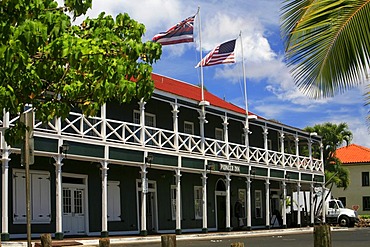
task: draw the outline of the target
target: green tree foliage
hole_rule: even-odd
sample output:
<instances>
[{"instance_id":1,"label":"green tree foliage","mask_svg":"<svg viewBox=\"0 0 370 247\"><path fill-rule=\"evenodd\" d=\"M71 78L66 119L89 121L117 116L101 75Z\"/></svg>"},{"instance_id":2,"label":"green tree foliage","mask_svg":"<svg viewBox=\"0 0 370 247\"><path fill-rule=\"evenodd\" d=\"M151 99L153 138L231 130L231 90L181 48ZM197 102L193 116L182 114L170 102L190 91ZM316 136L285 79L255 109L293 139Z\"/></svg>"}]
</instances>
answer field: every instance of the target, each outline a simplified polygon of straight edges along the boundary
<instances>
[{"instance_id":1,"label":"green tree foliage","mask_svg":"<svg viewBox=\"0 0 370 247\"><path fill-rule=\"evenodd\" d=\"M288 63L292 68L292 73L296 83L301 90L311 96L317 98L331 96L345 91L355 86L366 83L369 79L370 49L370 24L369 20L370 14L370 0L283 0L281 20L282 19L281 29L286 48L286 56ZM370 89L365 97L368 105L370 102Z\"/></svg>"},{"instance_id":2,"label":"green tree foliage","mask_svg":"<svg viewBox=\"0 0 370 247\"><path fill-rule=\"evenodd\" d=\"M342 164L339 159L335 157L335 152L342 144L348 145L352 139L353 136L346 123L335 124L331 123L325 123L323 124L318 124L312 127L306 127L304 130L308 132L315 132L322 137L323 150L323 154L325 173L326 181L327 185L332 185L334 184L338 187L347 188L350 182L349 179L349 172L347 168L342 166Z\"/></svg>"},{"instance_id":3,"label":"green tree foliage","mask_svg":"<svg viewBox=\"0 0 370 247\"><path fill-rule=\"evenodd\" d=\"M161 52L161 45L153 42L142 42L142 37L145 31L145 26L132 19L126 14L119 14L114 18L104 13L93 19L88 18L79 25L73 25L70 15L74 18L86 13L87 9L91 7L92 0L65 0L65 5L61 7L53 0L1 0L0 5L0 107L14 116L23 112L26 105L32 105L37 119L46 122L58 117L66 117L72 108L80 108L85 115L94 115L105 102L113 100L123 103L129 101L134 97L140 99L148 99L154 89L154 84L151 78L152 64L160 58ZM21 135L22 124L16 123L15 127L9 129L6 134L7 141L11 143L18 140Z\"/></svg>"}]
</instances>

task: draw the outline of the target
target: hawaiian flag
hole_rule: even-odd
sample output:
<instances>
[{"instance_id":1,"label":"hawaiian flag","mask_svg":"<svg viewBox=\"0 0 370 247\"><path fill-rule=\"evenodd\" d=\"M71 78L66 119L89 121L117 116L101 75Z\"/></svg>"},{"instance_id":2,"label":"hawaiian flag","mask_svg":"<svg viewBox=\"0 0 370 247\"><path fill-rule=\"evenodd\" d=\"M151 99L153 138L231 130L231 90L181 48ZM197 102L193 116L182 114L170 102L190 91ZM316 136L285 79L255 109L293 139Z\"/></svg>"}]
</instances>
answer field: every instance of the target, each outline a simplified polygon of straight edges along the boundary
<instances>
[{"instance_id":1,"label":"hawaiian flag","mask_svg":"<svg viewBox=\"0 0 370 247\"><path fill-rule=\"evenodd\" d=\"M235 47L236 39L234 39L221 44L215 48L209 53L198 63L196 67L203 66L201 67L217 65L218 64L235 63L235 56L234 51Z\"/></svg>"},{"instance_id":2,"label":"hawaiian flag","mask_svg":"<svg viewBox=\"0 0 370 247\"><path fill-rule=\"evenodd\" d=\"M166 32L162 32L158 34L153 37L152 41L157 42L163 45L179 44L180 43L192 42L194 41L193 36L194 23L195 15L194 16L188 17L188 18L173 26L168 30Z\"/></svg>"}]
</instances>

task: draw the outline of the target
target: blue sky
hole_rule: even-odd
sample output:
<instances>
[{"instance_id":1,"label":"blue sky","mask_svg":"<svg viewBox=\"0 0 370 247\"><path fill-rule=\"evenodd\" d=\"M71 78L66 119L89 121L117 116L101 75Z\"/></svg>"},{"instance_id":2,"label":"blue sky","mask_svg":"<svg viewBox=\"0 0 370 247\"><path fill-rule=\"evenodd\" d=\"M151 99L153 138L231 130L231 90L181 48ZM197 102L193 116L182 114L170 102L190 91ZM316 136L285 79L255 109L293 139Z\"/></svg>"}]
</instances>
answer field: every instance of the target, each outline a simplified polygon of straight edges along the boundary
<instances>
[{"instance_id":1,"label":"blue sky","mask_svg":"<svg viewBox=\"0 0 370 247\"><path fill-rule=\"evenodd\" d=\"M295 85L284 60L284 50L279 28L279 14L281 0L203 0L199 1L183 0L93 0L93 9L88 12L88 16L95 17L102 11L114 16L124 12L145 25L147 31L142 40L149 40L158 32L165 31L171 26L184 19L196 13L200 6L202 44L203 56L220 43L236 38L242 32L245 65L247 78L248 104L249 110L268 119L277 120L285 124L300 128L326 122L346 122L354 135L353 143L370 147L370 138L366 117L370 107L364 107L365 86L353 89L336 97L317 100L310 99L300 92ZM200 58L199 47L199 26L196 18L194 43L164 46L161 60L154 65L154 72L194 84L200 84L200 69L194 69ZM243 83L241 60L241 43L239 38L236 45L237 64L219 65L204 68L204 85L210 92L244 108Z\"/></svg>"}]
</instances>

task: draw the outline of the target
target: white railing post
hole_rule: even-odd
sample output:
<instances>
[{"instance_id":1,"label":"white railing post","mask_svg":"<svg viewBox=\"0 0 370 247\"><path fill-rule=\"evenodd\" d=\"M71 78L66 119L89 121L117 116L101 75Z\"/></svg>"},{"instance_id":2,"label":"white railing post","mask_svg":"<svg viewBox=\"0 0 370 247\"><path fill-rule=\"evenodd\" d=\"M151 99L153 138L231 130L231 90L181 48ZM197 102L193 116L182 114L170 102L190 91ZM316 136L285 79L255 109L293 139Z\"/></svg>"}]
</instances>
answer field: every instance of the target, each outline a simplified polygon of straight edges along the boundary
<instances>
[{"instance_id":1,"label":"white railing post","mask_svg":"<svg viewBox=\"0 0 370 247\"><path fill-rule=\"evenodd\" d=\"M146 102L142 99L138 102L140 110L140 125L141 129L140 134L140 142L142 146L145 146L145 106Z\"/></svg>"},{"instance_id":2,"label":"white railing post","mask_svg":"<svg viewBox=\"0 0 370 247\"><path fill-rule=\"evenodd\" d=\"M226 115L226 112L224 117L222 117L223 121L224 138L225 146L225 153L226 159L230 160L229 159L229 149L228 132L228 119Z\"/></svg>"},{"instance_id":3,"label":"white railing post","mask_svg":"<svg viewBox=\"0 0 370 247\"><path fill-rule=\"evenodd\" d=\"M264 144L265 155L264 160L265 158L265 164L268 165L269 165L269 156L268 141L268 129L267 127L263 127Z\"/></svg>"},{"instance_id":4,"label":"white railing post","mask_svg":"<svg viewBox=\"0 0 370 247\"><path fill-rule=\"evenodd\" d=\"M173 130L175 135L174 138L174 142L175 150L178 151L179 151L179 139L178 122L178 117L179 109L178 111L179 106L176 101L176 103L171 103L172 108L173 118Z\"/></svg>"},{"instance_id":5,"label":"white railing post","mask_svg":"<svg viewBox=\"0 0 370 247\"><path fill-rule=\"evenodd\" d=\"M281 157L282 166L285 167L285 153L284 140L285 136L282 130L280 133L280 141L281 151L282 159Z\"/></svg>"},{"instance_id":6,"label":"white railing post","mask_svg":"<svg viewBox=\"0 0 370 247\"><path fill-rule=\"evenodd\" d=\"M199 112L200 132L201 140L201 151L204 156L205 153L205 137L204 126L207 122L206 118L205 107L206 106L202 105L201 110L197 111Z\"/></svg>"},{"instance_id":7,"label":"white railing post","mask_svg":"<svg viewBox=\"0 0 370 247\"><path fill-rule=\"evenodd\" d=\"M266 211L265 209L266 215L265 213L266 221L266 229L269 229L270 227L270 183L269 178L266 178L265 183L265 190L266 206L265 204Z\"/></svg>"},{"instance_id":8,"label":"white railing post","mask_svg":"<svg viewBox=\"0 0 370 247\"><path fill-rule=\"evenodd\" d=\"M295 140L295 144L296 154L295 152L296 158L296 165L297 169L300 169L300 164L299 149L299 140L298 135L296 135Z\"/></svg>"}]
</instances>

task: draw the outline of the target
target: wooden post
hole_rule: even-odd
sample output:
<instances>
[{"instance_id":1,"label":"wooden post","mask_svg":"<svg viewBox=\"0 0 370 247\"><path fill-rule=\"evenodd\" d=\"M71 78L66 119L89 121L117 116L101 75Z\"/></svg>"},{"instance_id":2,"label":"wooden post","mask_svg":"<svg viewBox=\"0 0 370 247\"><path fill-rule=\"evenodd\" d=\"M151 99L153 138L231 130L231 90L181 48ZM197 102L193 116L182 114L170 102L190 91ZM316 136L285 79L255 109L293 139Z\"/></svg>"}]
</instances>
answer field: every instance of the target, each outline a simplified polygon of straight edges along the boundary
<instances>
[{"instance_id":1,"label":"wooden post","mask_svg":"<svg viewBox=\"0 0 370 247\"><path fill-rule=\"evenodd\" d=\"M110 239L108 238L100 238L99 241L99 247L110 247Z\"/></svg>"},{"instance_id":2,"label":"wooden post","mask_svg":"<svg viewBox=\"0 0 370 247\"><path fill-rule=\"evenodd\" d=\"M51 234L41 234L41 247L52 247L52 243Z\"/></svg>"},{"instance_id":3,"label":"wooden post","mask_svg":"<svg viewBox=\"0 0 370 247\"><path fill-rule=\"evenodd\" d=\"M331 230L329 225L325 224L321 225L318 225L314 227L314 247L332 247L331 234Z\"/></svg>"},{"instance_id":4,"label":"wooden post","mask_svg":"<svg viewBox=\"0 0 370 247\"><path fill-rule=\"evenodd\" d=\"M237 243L231 243L231 247L244 247L244 243L240 242L235 242Z\"/></svg>"},{"instance_id":5,"label":"wooden post","mask_svg":"<svg viewBox=\"0 0 370 247\"><path fill-rule=\"evenodd\" d=\"M174 234L169 234L165 235L161 235L161 247L176 247L176 235Z\"/></svg>"}]
</instances>

